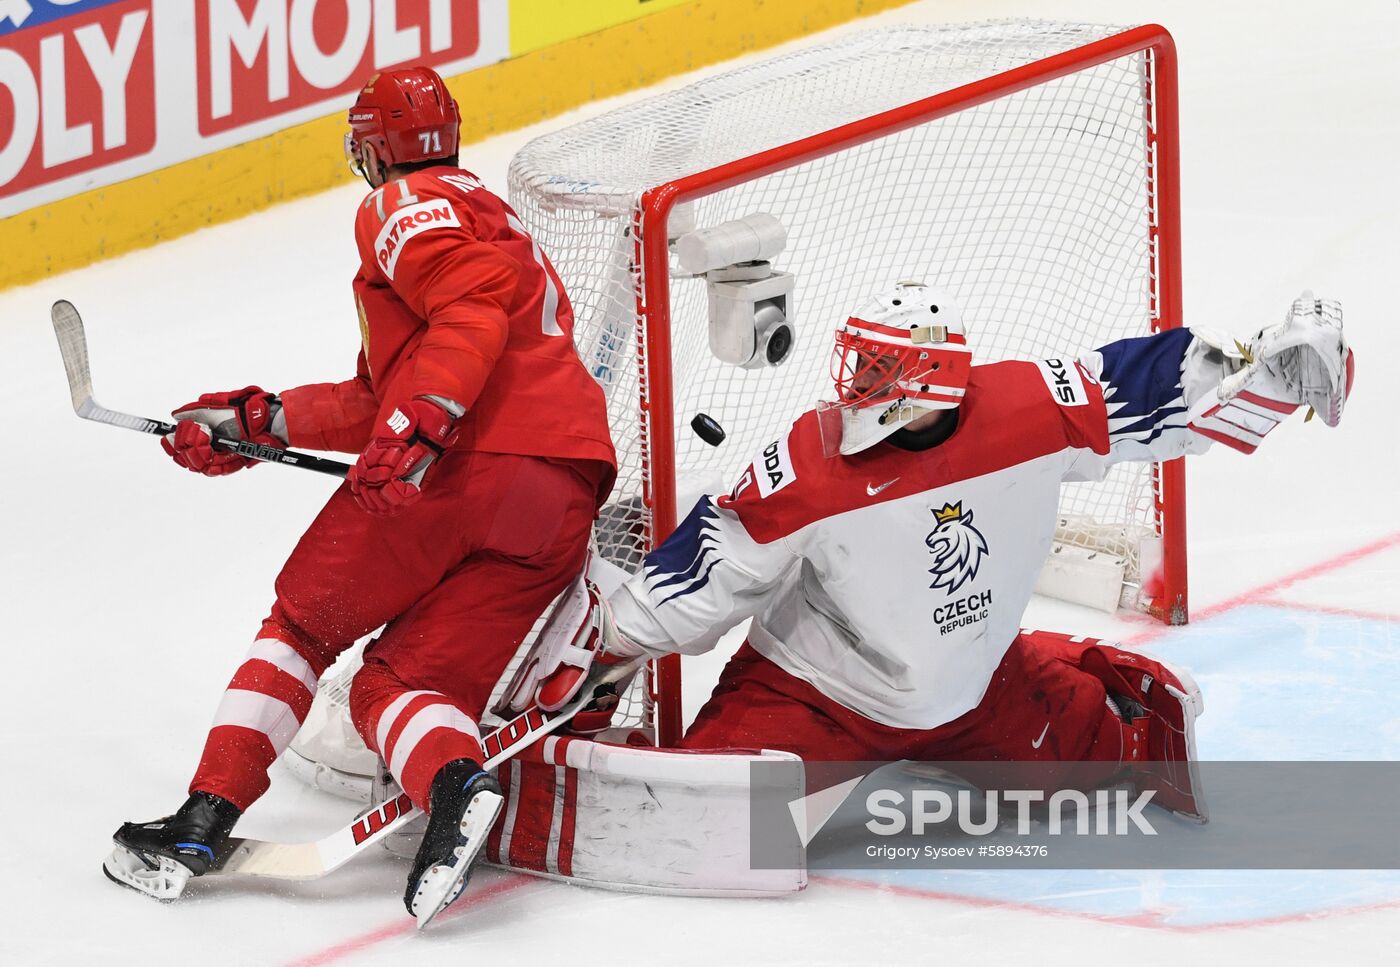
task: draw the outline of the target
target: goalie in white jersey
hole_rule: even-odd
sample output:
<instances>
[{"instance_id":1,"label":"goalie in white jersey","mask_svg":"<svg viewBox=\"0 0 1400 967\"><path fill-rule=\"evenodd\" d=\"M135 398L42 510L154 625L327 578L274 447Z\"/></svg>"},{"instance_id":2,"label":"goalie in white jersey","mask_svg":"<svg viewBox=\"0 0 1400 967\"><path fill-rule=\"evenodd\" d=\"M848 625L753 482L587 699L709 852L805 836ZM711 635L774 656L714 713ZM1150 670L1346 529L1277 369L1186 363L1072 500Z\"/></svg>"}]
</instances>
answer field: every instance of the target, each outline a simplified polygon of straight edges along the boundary
<instances>
[{"instance_id":1,"label":"goalie in white jersey","mask_svg":"<svg viewBox=\"0 0 1400 967\"><path fill-rule=\"evenodd\" d=\"M610 601L619 633L607 646L612 654L701 654L741 621L754 618L747 638L681 743L685 748L777 748L814 760L1039 760L1167 763L1141 783L1156 789L1156 803L1204 821L1206 810L1192 781L1193 719L1203 711L1200 694L1188 675L1111 643L1018 629L1038 572L1052 545L1061 482L1101 479L1114 462L1159 461L1204 451L1214 440L1250 453L1270 429L1300 405L1310 405L1329 426L1338 423L1353 374L1338 304L1304 294L1281 325L1263 330L1246 348L1202 330L1180 329L1110 344L1077 360L1007 361L974 367L959 311L945 292L903 282L863 307L838 330L832 368L838 402L808 412L756 457L728 495L704 499Z\"/></svg>"}]
</instances>

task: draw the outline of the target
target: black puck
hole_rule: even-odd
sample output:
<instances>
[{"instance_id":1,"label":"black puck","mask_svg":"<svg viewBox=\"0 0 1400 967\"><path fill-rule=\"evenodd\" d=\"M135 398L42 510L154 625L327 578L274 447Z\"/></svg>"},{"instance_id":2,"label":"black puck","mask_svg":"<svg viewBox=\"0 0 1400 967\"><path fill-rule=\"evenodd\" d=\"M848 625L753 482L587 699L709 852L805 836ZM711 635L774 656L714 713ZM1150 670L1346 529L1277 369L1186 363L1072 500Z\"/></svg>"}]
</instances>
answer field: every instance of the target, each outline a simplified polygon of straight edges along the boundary
<instances>
[{"instance_id":1,"label":"black puck","mask_svg":"<svg viewBox=\"0 0 1400 967\"><path fill-rule=\"evenodd\" d=\"M712 446L718 446L726 439L726 433L716 420L704 413L697 413L690 422L691 427L700 438Z\"/></svg>"}]
</instances>

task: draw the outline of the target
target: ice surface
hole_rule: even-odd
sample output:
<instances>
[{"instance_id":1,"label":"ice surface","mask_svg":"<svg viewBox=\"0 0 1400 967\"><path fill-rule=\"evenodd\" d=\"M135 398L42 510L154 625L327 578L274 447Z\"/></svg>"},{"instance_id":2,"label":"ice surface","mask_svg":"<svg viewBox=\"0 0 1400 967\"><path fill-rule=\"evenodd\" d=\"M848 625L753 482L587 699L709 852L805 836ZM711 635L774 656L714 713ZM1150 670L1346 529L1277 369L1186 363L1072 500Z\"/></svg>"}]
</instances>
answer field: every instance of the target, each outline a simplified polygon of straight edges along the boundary
<instances>
[{"instance_id":1,"label":"ice surface","mask_svg":"<svg viewBox=\"0 0 1400 967\"><path fill-rule=\"evenodd\" d=\"M0 809L5 834L0 963L15 964L129 963L543 963L583 957L618 963L911 964L1033 960L1039 963L1375 963L1400 961L1400 876L1393 873L1063 873L1059 871L815 877L807 893L784 901L724 901L620 896L486 871L434 932L417 937L399 902L406 864L382 853L317 883L289 885L240 880L195 883L182 903L165 907L111 886L98 867L120 820L159 816L179 804L218 696L267 609L275 571L330 488L327 478L270 466L217 481L175 471L151 439L73 418L47 311L56 297L74 300L87 320L97 400L125 411L159 416L201 392L256 382L271 388L342 377L352 370L359 337L348 287L356 261L349 227L362 190L351 186L0 296L0 404L7 428L0 537L8 683L0 713L11 781ZM1031 16L1165 23L1178 39L1182 78L1186 318L1243 334L1276 320L1304 286L1343 300L1359 361L1357 390L1340 431L1290 421L1252 459L1218 451L1189 468L1193 625L1179 631L1050 603L1034 605L1028 624L1137 638L1193 667L1207 699L1199 741L1206 756L1395 758L1400 754L1396 617L1400 612L1400 532L1394 418L1400 407L1394 286L1400 255L1394 182L1400 85L1400 5L1392 0L1272 3L927 1L874 18L883 23ZM284 774L239 828L244 835L306 839L348 818L354 806L304 788ZM466 148L463 162L498 188L513 150L540 127ZM688 662L686 700L693 714L724 657Z\"/></svg>"}]
</instances>

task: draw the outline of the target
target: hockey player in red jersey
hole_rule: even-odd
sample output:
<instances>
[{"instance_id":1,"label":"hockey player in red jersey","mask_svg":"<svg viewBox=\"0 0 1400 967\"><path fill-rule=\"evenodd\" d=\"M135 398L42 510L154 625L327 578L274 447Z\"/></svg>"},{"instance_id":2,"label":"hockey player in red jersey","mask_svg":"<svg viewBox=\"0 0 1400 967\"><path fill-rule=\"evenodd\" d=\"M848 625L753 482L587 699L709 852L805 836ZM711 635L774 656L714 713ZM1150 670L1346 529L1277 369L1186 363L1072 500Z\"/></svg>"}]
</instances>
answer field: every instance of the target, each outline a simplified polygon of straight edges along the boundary
<instances>
[{"instance_id":1,"label":"hockey player in red jersey","mask_svg":"<svg viewBox=\"0 0 1400 967\"><path fill-rule=\"evenodd\" d=\"M206 395L176 411L177 429L163 444L177 464L215 476L250 467L251 461L210 447L210 430L284 446L359 453L352 470L301 539L276 580L276 601L220 704L185 805L174 816L149 824L126 824L117 832L107 875L149 893L152 880L183 881L208 869L237 818L268 788L267 770L292 738L311 705L320 675L351 643L383 626L354 681L350 703L356 728L430 820L409 880L405 903L422 924L459 893L479 844L463 841L464 815L488 828L500 801L496 781L482 770L477 718L535 618L573 578L585 561L591 525L617 471L603 396L573 349L573 310L554 269L510 207L457 164L460 114L440 76L422 67L374 75L350 110L346 149L352 167L372 188L358 207L354 229L362 263L352 285L362 340L356 376L340 383L307 385L273 394L256 387Z\"/></svg>"},{"instance_id":2,"label":"hockey player in red jersey","mask_svg":"<svg viewBox=\"0 0 1400 967\"><path fill-rule=\"evenodd\" d=\"M1203 822L1207 813L1194 773L1193 722L1203 709L1201 694L1186 672L1109 642L1018 629L1039 569L1051 547L1062 481L1099 479L1119 460L1162 460L1205 450L1214 440L1249 453L1286 414L1305 404L1336 426L1351 383L1352 358L1342 334L1340 306L1304 294L1281 325L1265 329L1245 348L1210 331L1181 329L1111 344L1078 359L1000 362L975 367L956 303L934 287L902 283L863 306L837 332L832 366L837 402L806 413L745 470L729 495L703 499L610 600L617 630L607 649L617 655L703 653L739 622L752 618L748 636L684 738L685 748L773 748L814 760L1101 761L1107 777L1138 762L1161 763L1136 777L1158 804Z\"/></svg>"}]
</instances>

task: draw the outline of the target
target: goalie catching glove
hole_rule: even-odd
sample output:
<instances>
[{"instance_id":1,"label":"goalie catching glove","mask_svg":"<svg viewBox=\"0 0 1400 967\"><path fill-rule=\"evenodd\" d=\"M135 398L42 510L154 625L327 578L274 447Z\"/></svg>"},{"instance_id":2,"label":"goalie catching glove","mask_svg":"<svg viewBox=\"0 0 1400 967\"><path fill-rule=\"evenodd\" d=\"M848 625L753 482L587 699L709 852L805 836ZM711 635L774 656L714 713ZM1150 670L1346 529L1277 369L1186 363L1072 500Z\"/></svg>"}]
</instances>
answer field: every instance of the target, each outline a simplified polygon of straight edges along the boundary
<instances>
[{"instance_id":1,"label":"goalie catching glove","mask_svg":"<svg viewBox=\"0 0 1400 967\"><path fill-rule=\"evenodd\" d=\"M1189 423L1193 431L1245 453L1253 453L1265 435L1301 405L1307 404L1329 426L1338 426L1354 379L1354 360L1342 330L1342 311L1339 301L1316 298L1307 290L1293 305L1282 323L1262 330L1245 346L1236 343L1233 352L1222 340L1203 330L1193 330L1199 339L1236 360L1240 368L1191 405Z\"/></svg>"},{"instance_id":2,"label":"goalie catching glove","mask_svg":"<svg viewBox=\"0 0 1400 967\"><path fill-rule=\"evenodd\" d=\"M283 448L287 446L285 426L279 398L255 385L229 392L207 394L171 412L177 422L175 431L161 438L162 446L177 464L191 471L210 476L218 476L235 472L259 462L232 452L215 448L212 441L214 433L225 437Z\"/></svg>"}]
</instances>

